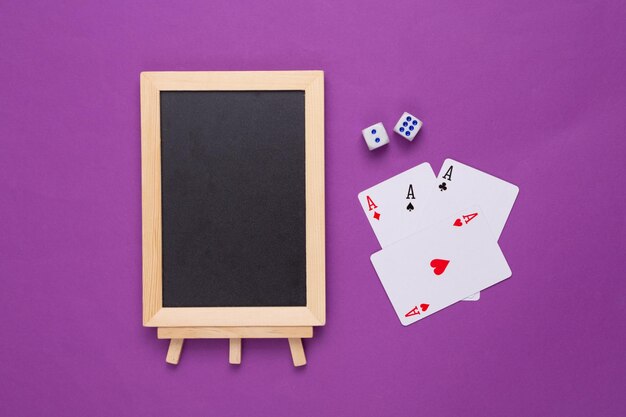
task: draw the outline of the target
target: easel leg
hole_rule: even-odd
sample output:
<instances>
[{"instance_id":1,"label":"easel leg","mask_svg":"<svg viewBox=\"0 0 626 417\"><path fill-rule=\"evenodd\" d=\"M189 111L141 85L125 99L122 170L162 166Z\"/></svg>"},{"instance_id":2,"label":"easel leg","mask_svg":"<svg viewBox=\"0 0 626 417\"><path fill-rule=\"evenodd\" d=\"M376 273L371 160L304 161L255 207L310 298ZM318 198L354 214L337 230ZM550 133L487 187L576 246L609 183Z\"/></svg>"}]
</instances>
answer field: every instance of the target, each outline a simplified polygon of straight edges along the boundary
<instances>
[{"instance_id":1,"label":"easel leg","mask_svg":"<svg viewBox=\"0 0 626 417\"><path fill-rule=\"evenodd\" d=\"M229 341L229 364L241 364L241 346L242 338L230 338Z\"/></svg>"},{"instance_id":2,"label":"easel leg","mask_svg":"<svg viewBox=\"0 0 626 417\"><path fill-rule=\"evenodd\" d=\"M289 338L288 340L293 362L295 367L306 365L306 359L303 347L301 338Z\"/></svg>"},{"instance_id":3,"label":"easel leg","mask_svg":"<svg viewBox=\"0 0 626 417\"><path fill-rule=\"evenodd\" d=\"M166 362L175 365L179 364L179 360L181 352L183 345L184 339L171 339L169 347L166 358Z\"/></svg>"}]
</instances>

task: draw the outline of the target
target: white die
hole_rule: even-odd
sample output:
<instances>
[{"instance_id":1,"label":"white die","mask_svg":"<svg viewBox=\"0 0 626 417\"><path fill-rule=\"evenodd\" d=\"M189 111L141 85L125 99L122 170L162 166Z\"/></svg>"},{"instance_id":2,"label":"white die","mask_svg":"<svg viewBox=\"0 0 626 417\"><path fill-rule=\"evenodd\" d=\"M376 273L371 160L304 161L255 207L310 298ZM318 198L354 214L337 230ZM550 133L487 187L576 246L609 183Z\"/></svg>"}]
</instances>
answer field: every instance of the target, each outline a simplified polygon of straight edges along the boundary
<instances>
[{"instance_id":1,"label":"white die","mask_svg":"<svg viewBox=\"0 0 626 417\"><path fill-rule=\"evenodd\" d=\"M369 149L369 150L373 150L389 143L389 139L386 131L381 121L362 130L363 136Z\"/></svg>"},{"instance_id":2,"label":"white die","mask_svg":"<svg viewBox=\"0 0 626 417\"><path fill-rule=\"evenodd\" d=\"M404 112L394 128L394 132L395 132L402 136L407 140L412 141L415 137L417 133L421 128L423 124L419 119L412 115L406 112Z\"/></svg>"}]
</instances>

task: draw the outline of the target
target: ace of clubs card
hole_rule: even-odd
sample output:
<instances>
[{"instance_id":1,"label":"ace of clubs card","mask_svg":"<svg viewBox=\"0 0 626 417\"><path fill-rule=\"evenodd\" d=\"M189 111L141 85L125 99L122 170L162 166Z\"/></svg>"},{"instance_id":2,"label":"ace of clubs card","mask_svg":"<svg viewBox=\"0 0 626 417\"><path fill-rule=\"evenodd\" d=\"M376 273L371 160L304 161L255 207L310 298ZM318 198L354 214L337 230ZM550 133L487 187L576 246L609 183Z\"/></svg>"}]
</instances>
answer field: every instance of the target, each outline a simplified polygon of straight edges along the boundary
<instances>
[{"instance_id":1,"label":"ace of clubs card","mask_svg":"<svg viewBox=\"0 0 626 417\"><path fill-rule=\"evenodd\" d=\"M513 206L519 191L517 186L469 166L448 158L444 162L437 178L436 192L423 213L425 219L432 223L449 216L468 206L476 205L481 208L487 218L490 227L493 231L495 240L499 239Z\"/></svg>"}]
</instances>

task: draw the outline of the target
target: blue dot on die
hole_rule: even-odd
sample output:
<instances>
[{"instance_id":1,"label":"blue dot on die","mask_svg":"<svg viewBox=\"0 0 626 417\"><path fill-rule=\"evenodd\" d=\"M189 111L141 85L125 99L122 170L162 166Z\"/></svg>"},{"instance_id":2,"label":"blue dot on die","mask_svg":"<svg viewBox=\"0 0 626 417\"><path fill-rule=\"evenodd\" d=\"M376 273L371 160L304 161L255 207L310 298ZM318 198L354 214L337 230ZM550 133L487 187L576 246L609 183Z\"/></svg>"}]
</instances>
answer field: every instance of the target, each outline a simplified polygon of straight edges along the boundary
<instances>
[{"instance_id":1,"label":"blue dot on die","mask_svg":"<svg viewBox=\"0 0 626 417\"><path fill-rule=\"evenodd\" d=\"M417 120L415 120L411 123L414 125L417 125L418 124Z\"/></svg>"},{"instance_id":2,"label":"blue dot on die","mask_svg":"<svg viewBox=\"0 0 626 417\"><path fill-rule=\"evenodd\" d=\"M375 142L378 143L380 142L380 138L375 138Z\"/></svg>"},{"instance_id":3,"label":"blue dot on die","mask_svg":"<svg viewBox=\"0 0 626 417\"><path fill-rule=\"evenodd\" d=\"M410 131L407 130L405 134L406 136L410 136Z\"/></svg>"},{"instance_id":4,"label":"blue dot on die","mask_svg":"<svg viewBox=\"0 0 626 417\"><path fill-rule=\"evenodd\" d=\"M414 130L414 126L409 126L409 128L412 132Z\"/></svg>"},{"instance_id":5,"label":"blue dot on die","mask_svg":"<svg viewBox=\"0 0 626 417\"><path fill-rule=\"evenodd\" d=\"M403 126L407 126L409 124L407 122L403 122Z\"/></svg>"},{"instance_id":6,"label":"blue dot on die","mask_svg":"<svg viewBox=\"0 0 626 417\"><path fill-rule=\"evenodd\" d=\"M399 130L401 132L403 132L405 130L404 127L400 127Z\"/></svg>"},{"instance_id":7,"label":"blue dot on die","mask_svg":"<svg viewBox=\"0 0 626 417\"><path fill-rule=\"evenodd\" d=\"M407 121L411 121L412 120L411 116L407 116L406 119Z\"/></svg>"},{"instance_id":8,"label":"blue dot on die","mask_svg":"<svg viewBox=\"0 0 626 417\"><path fill-rule=\"evenodd\" d=\"M376 134L376 130L374 129L372 129L371 132L371 134Z\"/></svg>"}]
</instances>

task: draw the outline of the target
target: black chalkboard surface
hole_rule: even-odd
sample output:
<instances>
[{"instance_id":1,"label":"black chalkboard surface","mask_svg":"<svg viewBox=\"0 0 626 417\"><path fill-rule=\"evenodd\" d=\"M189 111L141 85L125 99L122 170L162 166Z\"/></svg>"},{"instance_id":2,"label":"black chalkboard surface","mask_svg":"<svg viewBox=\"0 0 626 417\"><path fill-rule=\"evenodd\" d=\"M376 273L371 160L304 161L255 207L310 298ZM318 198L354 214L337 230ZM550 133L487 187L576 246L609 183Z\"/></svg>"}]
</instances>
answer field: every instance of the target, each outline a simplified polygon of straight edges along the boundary
<instances>
[{"instance_id":1,"label":"black chalkboard surface","mask_svg":"<svg viewBox=\"0 0 626 417\"><path fill-rule=\"evenodd\" d=\"M304 91L160 91L162 246L162 306L170 307L306 306L306 301L305 106Z\"/></svg>"}]
</instances>

